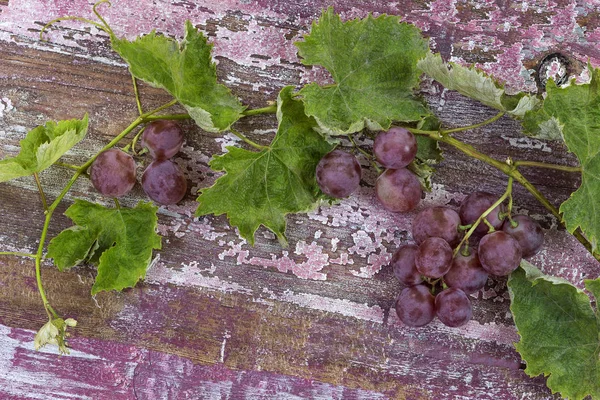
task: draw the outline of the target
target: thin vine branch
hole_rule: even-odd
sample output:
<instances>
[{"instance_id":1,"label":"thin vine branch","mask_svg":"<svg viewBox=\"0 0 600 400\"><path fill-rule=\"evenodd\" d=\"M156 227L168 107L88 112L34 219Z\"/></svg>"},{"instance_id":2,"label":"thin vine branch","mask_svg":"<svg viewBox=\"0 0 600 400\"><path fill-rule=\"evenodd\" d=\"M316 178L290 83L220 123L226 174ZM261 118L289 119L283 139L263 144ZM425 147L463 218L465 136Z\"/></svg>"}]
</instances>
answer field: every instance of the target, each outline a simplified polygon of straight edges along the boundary
<instances>
[{"instance_id":1,"label":"thin vine branch","mask_svg":"<svg viewBox=\"0 0 600 400\"><path fill-rule=\"evenodd\" d=\"M36 256L35 254L20 252L2 251L1 253L0 251L0 256L5 255L15 256L22 257L35 258Z\"/></svg>"},{"instance_id":2,"label":"thin vine branch","mask_svg":"<svg viewBox=\"0 0 600 400\"><path fill-rule=\"evenodd\" d=\"M33 176L40 195L41 200L44 211L47 212L48 208L48 206L45 194L42 187L41 182L37 173L34 173Z\"/></svg>"},{"instance_id":3,"label":"thin vine branch","mask_svg":"<svg viewBox=\"0 0 600 400\"><path fill-rule=\"evenodd\" d=\"M532 161L520 160L522 161L514 161L513 164L517 167L524 166L550 169L559 170L567 172L582 172L582 168L579 166L567 166L548 163Z\"/></svg>"},{"instance_id":4,"label":"thin vine branch","mask_svg":"<svg viewBox=\"0 0 600 400\"><path fill-rule=\"evenodd\" d=\"M234 128L230 127L229 130L236 136L244 142L255 148L259 150L265 150L269 148L268 146L264 146L254 142L241 133L234 129Z\"/></svg>"},{"instance_id":5,"label":"thin vine branch","mask_svg":"<svg viewBox=\"0 0 600 400\"><path fill-rule=\"evenodd\" d=\"M110 34L110 32L106 30L105 26L92 20L85 18L77 16L66 16L57 18L50 21L45 25L41 29L39 34L40 40L46 42L47 40L43 36L49 27L58 22L64 21L71 20L81 21L90 24L103 31Z\"/></svg>"}]
</instances>

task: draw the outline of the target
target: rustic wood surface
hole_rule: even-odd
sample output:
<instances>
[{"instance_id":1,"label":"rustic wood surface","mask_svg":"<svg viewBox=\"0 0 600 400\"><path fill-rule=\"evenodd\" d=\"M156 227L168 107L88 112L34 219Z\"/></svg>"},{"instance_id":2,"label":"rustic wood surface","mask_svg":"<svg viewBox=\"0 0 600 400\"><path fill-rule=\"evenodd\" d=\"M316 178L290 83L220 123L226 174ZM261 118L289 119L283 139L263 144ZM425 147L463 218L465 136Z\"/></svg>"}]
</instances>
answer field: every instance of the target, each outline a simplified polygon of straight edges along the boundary
<instances>
[{"instance_id":1,"label":"rustic wood surface","mask_svg":"<svg viewBox=\"0 0 600 400\"><path fill-rule=\"evenodd\" d=\"M401 288L387 264L396 246L410 241L410 221L423 207L440 204L455 206L471 190L482 189L501 194L507 181L501 174L450 149L434 177L435 187L415 212L396 216L380 209L373 196L374 170L367 170L359 192L339 204L288 218L289 248L282 249L272 234L260 228L254 248L241 239L223 217L194 218L196 189L210 185L218 177L208 169L209 158L237 140L231 135L208 134L186 122L186 144L178 160L186 170L192 190L180 205L160 208L159 226L164 249L143 283L122 293L104 293L89 297L95 270L83 266L61 274L49 263L42 270L50 301L59 312L80 321L69 342L73 349L69 356L57 357L55 349L33 350L33 334L47 320L36 287L32 261L0 256L0 398L188 399L544 399L553 397L542 378L529 379L512 344L519 339L510 316L506 280L489 281L483 290L473 295L474 318L465 326L453 330L437 322L416 330L402 325L391 307ZM577 61L600 65L600 21L597 2L551 1L512 2L508 1L303 1L115 1L100 8L117 35L131 38L154 29L179 38L188 18L212 40L220 78L250 107L263 107L284 86L327 77L323 71L302 67L293 44L329 4L345 18L362 17L370 12L400 15L421 28L445 59L477 64L506 82L508 89L536 91L533 68L545 54L559 50L573 59L573 74L585 80ZM44 43L37 38L42 25L54 18L70 14L93 18L90 2L81 0L0 0L0 158L14 154L27 131L46 121L90 116L89 136L64 158L80 164L137 116L130 76L123 62L111 51L106 35L79 22L65 22L50 28ZM548 273L561 276L580 286L584 278L600 275L598 263L521 187L514 188L517 209L526 210L546 228L546 248L531 261ZM25 178L0 184L0 251L35 252L44 215L33 179ZM457 136L499 159L523 159L575 164L563 145L524 138L517 123L505 117L491 126ZM475 123L494 115L494 111L428 82L422 89L433 110L450 126ZM574 174L529 169L525 174L558 206L580 183ZM71 225L62 213L75 197L106 202L83 178L73 188L51 224L50 237ZM276 129L274 115L239 121L237 128L259 142L268 142ZM50 198L56 196L71 172L55 166L40 175ZM170 100L166 93L141 84L143 102L146 109ZM121 202L131 206L144 196L139 187Z\"/></svg>"}]
</instances>

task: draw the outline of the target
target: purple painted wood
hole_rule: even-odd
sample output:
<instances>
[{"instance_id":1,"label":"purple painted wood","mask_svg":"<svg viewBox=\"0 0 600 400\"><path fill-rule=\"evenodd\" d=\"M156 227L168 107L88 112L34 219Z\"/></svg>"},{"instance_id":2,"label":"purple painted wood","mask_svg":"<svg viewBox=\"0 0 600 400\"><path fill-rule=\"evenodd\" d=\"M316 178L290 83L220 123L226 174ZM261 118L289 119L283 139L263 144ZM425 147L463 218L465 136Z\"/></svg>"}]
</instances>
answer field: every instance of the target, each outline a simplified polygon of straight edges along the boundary
<instances>
[{"instance_id":1,"label":"purple painted wood","mask_svg":"<svg viewBox=\"0 0 600 400\"><path fill-rule=\"evenodd\" d=\"M473 297L475 318L463 328L450 329L437 322L419 330L402 326L393 312L393 300L401 288L386 265L396 247L410 240L410 226L415 213L429 205L456 204L474 188L501 194L506 178L450 149L434 178L435 188L415 212L394 216L380 209L372 193L376 172L367 168L360 191L340 204L289 218L289 249L281 249L271 233L259 229L256 247L249 246L222 217L193 218L195 190L210 185L216 177L207 166L210 156L237 142L233 135L211 136L189 124L181 161L194 187L182 204L161 208L159 226L165 247L143 284L122 293L102 293L92 300L89 295L95 271L83 266L62 274L48 264L43 272L49 296L59 311L80 321L71 341L73 354L58 358L53 351L33 352L32 335L45 321L31 262L0 256L0 352L0 398L272 398L543 399L552 397L542 378L530 379L522 372L519 357L511 345L519 339L509 314L505 280L493 281ZM328 80L324 70L303 68L292 42L298 40L323 7L331 5L346 18L361 17L369 12L397 14L420 27L445 58L461 63L475 63L506 82L509 90L536 90L532 69L542 56L559 48L574 59L573 75L586 79L580 63L600 64L598 6L570 1L526 3L479 1L324 2L242 1L201 2L144 0L137 2L114 1L112 8L100 7L116 33L130 38L154 29L180 37L186 18L207 33L213 42L220 78L250 107L264 106L285 85ZM91 135L66 156L67 162L80 163L136 117L128 70L108 46L106 35L78 22L65 22L50 29L45 43L38 40L39 29L50 19L70 14L93 18L89 1L18 1L0 2L0 157L12 155L25 132L48 119L76 118L90 112ZM579 286L584 278L600 275L598 264L519 186L515 192L516 208L528 210L546 229L546 247L532 261L547 273L563 276ZM35 251L43 216L33 181L27 178L0 185L0 251ZM536 160L567 164L576 162L562 145L521 137L518 124L505 117L496 124L457 137L496 157ZM434 111L451 127L478 122L493 115L492 110L429 83L422 90ZM580 184L572 174L534 170L526 174L557 205ZM276 127L272 115L240 121L238 129L260 143L269 141ZM54 167L41 175L50 197L56 196L70 171ZM84 179L75 185L61 211L75 198L105 202ZM169 100L163 92L141 85L145 108ZM58 214L50 230L51 237L70 225L66 218ZM143 197L139 188L122 202L130 206Z\"/></svg>"}]
</instances>

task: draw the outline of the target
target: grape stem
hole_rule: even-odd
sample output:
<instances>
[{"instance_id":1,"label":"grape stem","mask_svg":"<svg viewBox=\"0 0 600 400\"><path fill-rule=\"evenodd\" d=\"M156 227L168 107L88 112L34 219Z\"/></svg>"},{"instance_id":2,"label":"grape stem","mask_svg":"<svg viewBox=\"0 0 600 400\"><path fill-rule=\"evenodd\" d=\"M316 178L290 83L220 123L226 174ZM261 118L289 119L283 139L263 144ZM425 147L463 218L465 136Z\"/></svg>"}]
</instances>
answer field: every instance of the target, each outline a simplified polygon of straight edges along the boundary
<instances>
[{"instance_id":1,"label":"grape stem","mask_svg":"<svg viewBox=\"0 0 600 400\"><path fill-rule=\"evenodd\" d=\"M349 134L348 137L354 148L363 154L369 161L373 168L377 171L378 175L382 173L382 170L376 163L373 159L373 156L368 152L358 146L354 139L352 135Z\"/></svg>"},{"instance_id":2,"label":"grape stem","mask_svg":"<svg viewBox=\"0 0 600 400\"><path fill-rule=\"evenodd\" d=\"M579 166L567 166L548 163L522 160L523 161L514 161L513 164L515 167L524 166L543 168L550 169L559 170L567 172L582 172L582 168Z\"/></svg>"},{"instance_id":3,"label":"grape stem","mask_svg":"<svg viewBox=\"0 0 600 400\"><path fill-rule=\"evenodd\" d=\"M251 109L243 111L242 114L244 116L251 116L263 114L269 114L276 113L277 111L277 104L273 104L268 106L260 108L255 109Z\"/></svg>"},{"instance_id":4,"label":"grape stem","mask_svg":"<svg viewBox=\"0 0 600 400\"><path fill-rule=\"evenodd\" d=\"M47 212L48 208L46 197L42 187L41 182L37 173L34 173L33 176L40 195L40 198L43 206L44 212Z\"/></svg>"},{"instance_id":5,"label":"grape stem","mask_svg":"<svg viewBox=\"0 0 600 400\"><path fill-rule=\"evenodd\" d=\"M268 148L270 147L261 145L255 142L254 142L233 128L231 127L228 129L236 136L244 142L255 148L259 150L265 150L270 149Z\"/></svg>"},{"instance_id":6,"label":"grape stem","mask_svg":"<svg viewBox=\"0 0 600 400\"><path fill-rule=\"evenodd\" d=\"M559 222L564 227L565 223L558 209L532 184L518 171L517 166L533 166L528 162L519 161L504 163L478 151L473 147L449 135L448 133L457 131L457 129L464 130L481 127L493 122L500 118L502 113L500 113L489 119L473 125L452 130L428 131L411 128L405 128L415 134L424 135L432 139L449 145L471 157L477 159L490 165L501 171L511 178L518 182L536 198ZM600 253L593 251L592 246L588 239L584 236L580 228L576 228L572 233L575 238L581 243L596 260L600 261ZM562 166L553 166L553 169L557 169L565 170ZM550 164L543 163L545 168L550 168ZM541 166L537 163L535 166Z\"/></svg>"},{"instance_id":7,"label":"grape stem","mask_svg":"<svg viewBox=\"0 0 600 400\"><path fill-rule=\"evenodd\" d=\"M465 235L457 247L453 250L453 256L457 255L463 245L468 242L468 240L472 235L481 222L487 223L491 230L494 230L493 226L488 222L486 218L492 211L506 200L510 196L512 192L513 179L510 175L508 178L507 188L503 195L485 211L481 215L472 225Z\"/></svg>"},{"instance_id":8,"label":"grape stem","mask_svg":"<svg viewBox=\"0 0 600 400\"><path fill-rule=\"evenodd\" d=\"M139 115L143 115L143 109L141 103L137 81L134 75L132 74L131 73L133 87L136 103L138 110Z\"/></svg>"},{"instance_id":9,"label":"grape stem","mask_svg":"<svg viewBox=\"0 0 600 400\"><path fill-rule=\"evenodd\" d=\"M35 254L20 252L13 252L8 251L4 252L0 252L0 256L5 255L16 256L20 257L24 257L35 258L36 256Z\"/></svg>"},{"instance_id":10,"label":"grape stem","mask_svg":"<svg viewBox=\"0 0 600 400\"><path fill-rule=\"evenodd\" d=\"M75 165L61 162L59 162L58 161L54 163L55 165L71 169L76 171L79 170L80 166Z\"/></svg>"}]
</instances>

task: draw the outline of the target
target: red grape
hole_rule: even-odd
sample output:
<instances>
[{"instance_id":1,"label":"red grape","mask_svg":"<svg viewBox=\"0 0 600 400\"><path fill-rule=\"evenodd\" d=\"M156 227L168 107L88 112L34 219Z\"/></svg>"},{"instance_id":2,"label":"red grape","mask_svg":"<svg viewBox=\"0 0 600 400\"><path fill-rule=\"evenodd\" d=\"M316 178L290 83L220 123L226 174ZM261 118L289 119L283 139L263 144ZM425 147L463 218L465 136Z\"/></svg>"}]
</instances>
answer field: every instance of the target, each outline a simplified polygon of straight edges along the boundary
<instances>
[{"instance_id":1,"label":"red grape","mask_svg":"<svg viewBox=\"0 0 600 400\"><path fill-rule=\"evenodd\" d=\"M402 169L389 169L379 176L376 182L376 195L379 200L386 209L393 212L406 212L411 210L417 206L421 199L422 191L420 183L416 176L403 167Z\"/></svg>"},{"instance_id":2,"label":"red grape","mask_svg":"<svg viewBox=\"0 0 600 400\"><path fill-rule=\"evenodd\" d=\"M358 188L362 173L360 165L355 157L351 154L336 149L324 156L319 162L316 168L316 180L320 188L325 194L335 198L343 198L349 196L352 192Z\"/></svg>"},{"instance_id":3,"label":"red grape","mask_svg":"<svg viewBox=\"0 0 600 400\"><path fill-rule=\"evenodd\" d=\"M91 181L96 190L105 196L116 197L120 197L129 192L135 184L136 180L136 166L132 156L119 149L113 148L103 152L96 158L92 164L89 172Z\"/></svg>"},{"instance_id":4,"label":"red grape","mask_svg":"<svg viewBox=\"0 0 600 400\"><path fill-rule=\"evenodd\" d=\"M157 161L152 162L145 170L142 177L142 186L145 192L151 199L160 204L167 205L174 204L183 199L187 191L187 182L183 172L176 163L170 160Z\"/></svg>"}]
</instances>

